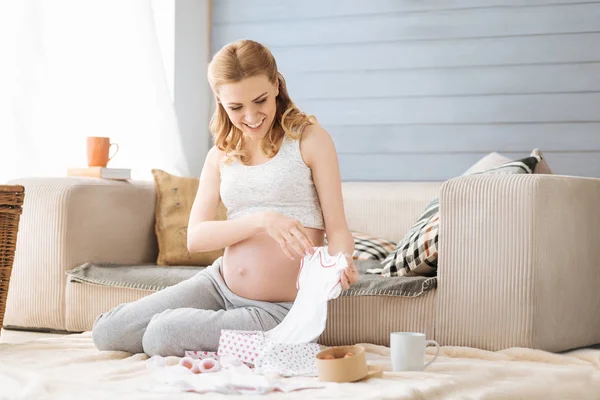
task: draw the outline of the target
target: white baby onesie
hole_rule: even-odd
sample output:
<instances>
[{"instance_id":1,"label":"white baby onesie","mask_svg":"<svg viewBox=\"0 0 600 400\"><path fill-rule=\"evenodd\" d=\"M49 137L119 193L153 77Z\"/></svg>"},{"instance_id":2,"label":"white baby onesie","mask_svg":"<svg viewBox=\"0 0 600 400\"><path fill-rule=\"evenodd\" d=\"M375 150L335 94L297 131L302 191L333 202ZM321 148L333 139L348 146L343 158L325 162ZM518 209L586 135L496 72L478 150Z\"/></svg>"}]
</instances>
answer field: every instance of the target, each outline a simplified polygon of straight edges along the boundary
<instances>
[{"instance_id":1,"label":"white baby onesie","mask_svg":"<svg viewBox=\"0 0 600 400\"><path fill-rule=\"evenodd\" d=\"M342 290L340 279L344 269L349 265L343 253L334 256L330 255L325 247L315 247L315 253L311 256L307 256L302 259L297 280L297 287L299 291L292 307L282 322L270 331L265 332L265 337L274 343L297 344L310 343L321 335L326 326L328 300L336 298L341 294Z\"/></svg>"}]
</instances>

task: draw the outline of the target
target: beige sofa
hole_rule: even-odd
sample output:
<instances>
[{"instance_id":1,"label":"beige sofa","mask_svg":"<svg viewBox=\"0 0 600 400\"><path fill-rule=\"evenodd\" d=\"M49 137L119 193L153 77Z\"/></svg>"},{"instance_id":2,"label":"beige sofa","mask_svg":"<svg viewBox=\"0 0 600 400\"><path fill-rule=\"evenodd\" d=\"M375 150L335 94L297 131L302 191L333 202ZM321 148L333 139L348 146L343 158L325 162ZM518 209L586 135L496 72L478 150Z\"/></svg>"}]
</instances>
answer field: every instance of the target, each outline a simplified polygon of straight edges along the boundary
<instances>
[{"instance_id":1,"label":"beige sofa","mask_svg":"<svg viewBox=\"0 0 600 400\"><path fill-rule=\"evenodd\" d=\"M445 182L345 182L343 186L344 204L351 229L397 241L402 237L432 198L440 196L441 215L438 286L418 297L385 296L344 296L330 302L328 324L320 341L327 345L367 342L388 345L390 331L420 331L444 345L468 346L494 350L518 346L557 351L600 343L600 179L546 175L475 175L459 177ZM90 260L127 264L154 263L158 254L154 229L155 195L153 182L121 182L82 178L32 178L14 181L25 186L26 194L4 324L6 328L79 332L89 330L96 316L122 302L133 301L152 292L148 291L69 282L66 275L67 271Z\"/></svg>"}]
</instances>

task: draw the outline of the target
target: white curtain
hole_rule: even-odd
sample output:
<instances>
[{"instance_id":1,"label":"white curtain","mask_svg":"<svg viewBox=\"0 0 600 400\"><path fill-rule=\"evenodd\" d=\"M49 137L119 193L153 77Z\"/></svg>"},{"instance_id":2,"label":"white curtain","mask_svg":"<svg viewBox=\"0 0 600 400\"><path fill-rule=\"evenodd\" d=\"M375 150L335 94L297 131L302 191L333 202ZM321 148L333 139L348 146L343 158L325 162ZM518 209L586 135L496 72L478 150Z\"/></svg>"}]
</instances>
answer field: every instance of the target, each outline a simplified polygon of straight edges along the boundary
<instances>
[{"instance_id":1,"label":"white curtain","mask_svg":"<svg viewBox=\"0 0 600 400\"><path fill-rule=\"evenodd\" d=\"M185 175L189 173L183 151L156 30L151 0L19 0L0 2L0 183L26 176L65 176L67 167L86 167L86 136L106 136L119 145L119 152L107 166L116 168L131 168L135 179L151 179L150 168L160 168L172 173Z\"/></svg>"}]
</instances>

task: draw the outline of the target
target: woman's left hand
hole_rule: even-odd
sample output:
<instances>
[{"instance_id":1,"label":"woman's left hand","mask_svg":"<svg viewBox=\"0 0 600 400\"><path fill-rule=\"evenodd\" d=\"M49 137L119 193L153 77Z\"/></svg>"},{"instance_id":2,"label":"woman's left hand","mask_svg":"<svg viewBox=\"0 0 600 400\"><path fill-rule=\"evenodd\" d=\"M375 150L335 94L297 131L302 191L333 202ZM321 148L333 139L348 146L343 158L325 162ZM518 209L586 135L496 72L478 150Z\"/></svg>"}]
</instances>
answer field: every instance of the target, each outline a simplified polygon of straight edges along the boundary
<instances>
[{"instance_id":1,"label":"woman's left hand","mask_svg":"<svg viewBox=\"0 0 600 400\"><path fill-rule=\"evenodd\" d=\"M345 290L349 289L350 286L355 283L359 280L359 275L358 270L351 256L347 254L345 254L348 265L348 267L344 269L341 277L341 281L342 289Z\"/></svg>"}]
</instances>

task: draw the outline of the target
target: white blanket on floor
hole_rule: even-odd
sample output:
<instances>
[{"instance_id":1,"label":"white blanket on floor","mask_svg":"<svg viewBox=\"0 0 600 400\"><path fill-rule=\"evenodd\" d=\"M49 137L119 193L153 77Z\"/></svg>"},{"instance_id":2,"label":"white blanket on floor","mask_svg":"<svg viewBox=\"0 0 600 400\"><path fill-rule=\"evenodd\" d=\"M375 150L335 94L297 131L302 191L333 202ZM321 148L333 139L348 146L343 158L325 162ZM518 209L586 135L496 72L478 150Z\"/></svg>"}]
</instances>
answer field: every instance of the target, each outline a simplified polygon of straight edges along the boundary
<instances>
[{"instance_id":1,"label":"white blanket on floor","mask_svg":"<svg viewBox=\"0 0 600 400\"><path fill-rule=\"evenodd\" d=\"M498 352L491 352L459 347L443 347L437 361L424 372L390 373L389 348L363 343L367 350L369 363L383 366L385 373L383 379L372 379L364 382L347 384L328 384L326 388L286 393L271 393L268 398L282 398L407 399L423 398L432 399L509 399L513 398L542 399L598 399L600 395L600 350L587 349L574 351L559 355L530 349L516 348ZM17 344L0 344L0 399L161 399L210 398L214 396L189 393L168 394L154 391L155 381L146 366L147 355L133 355L123 352L100 352L94 347L90 332L38 340ZM215 398L239 397L214 394ZM179 358L173 357L173 363Z\"/></svg>"}]
</instances>

